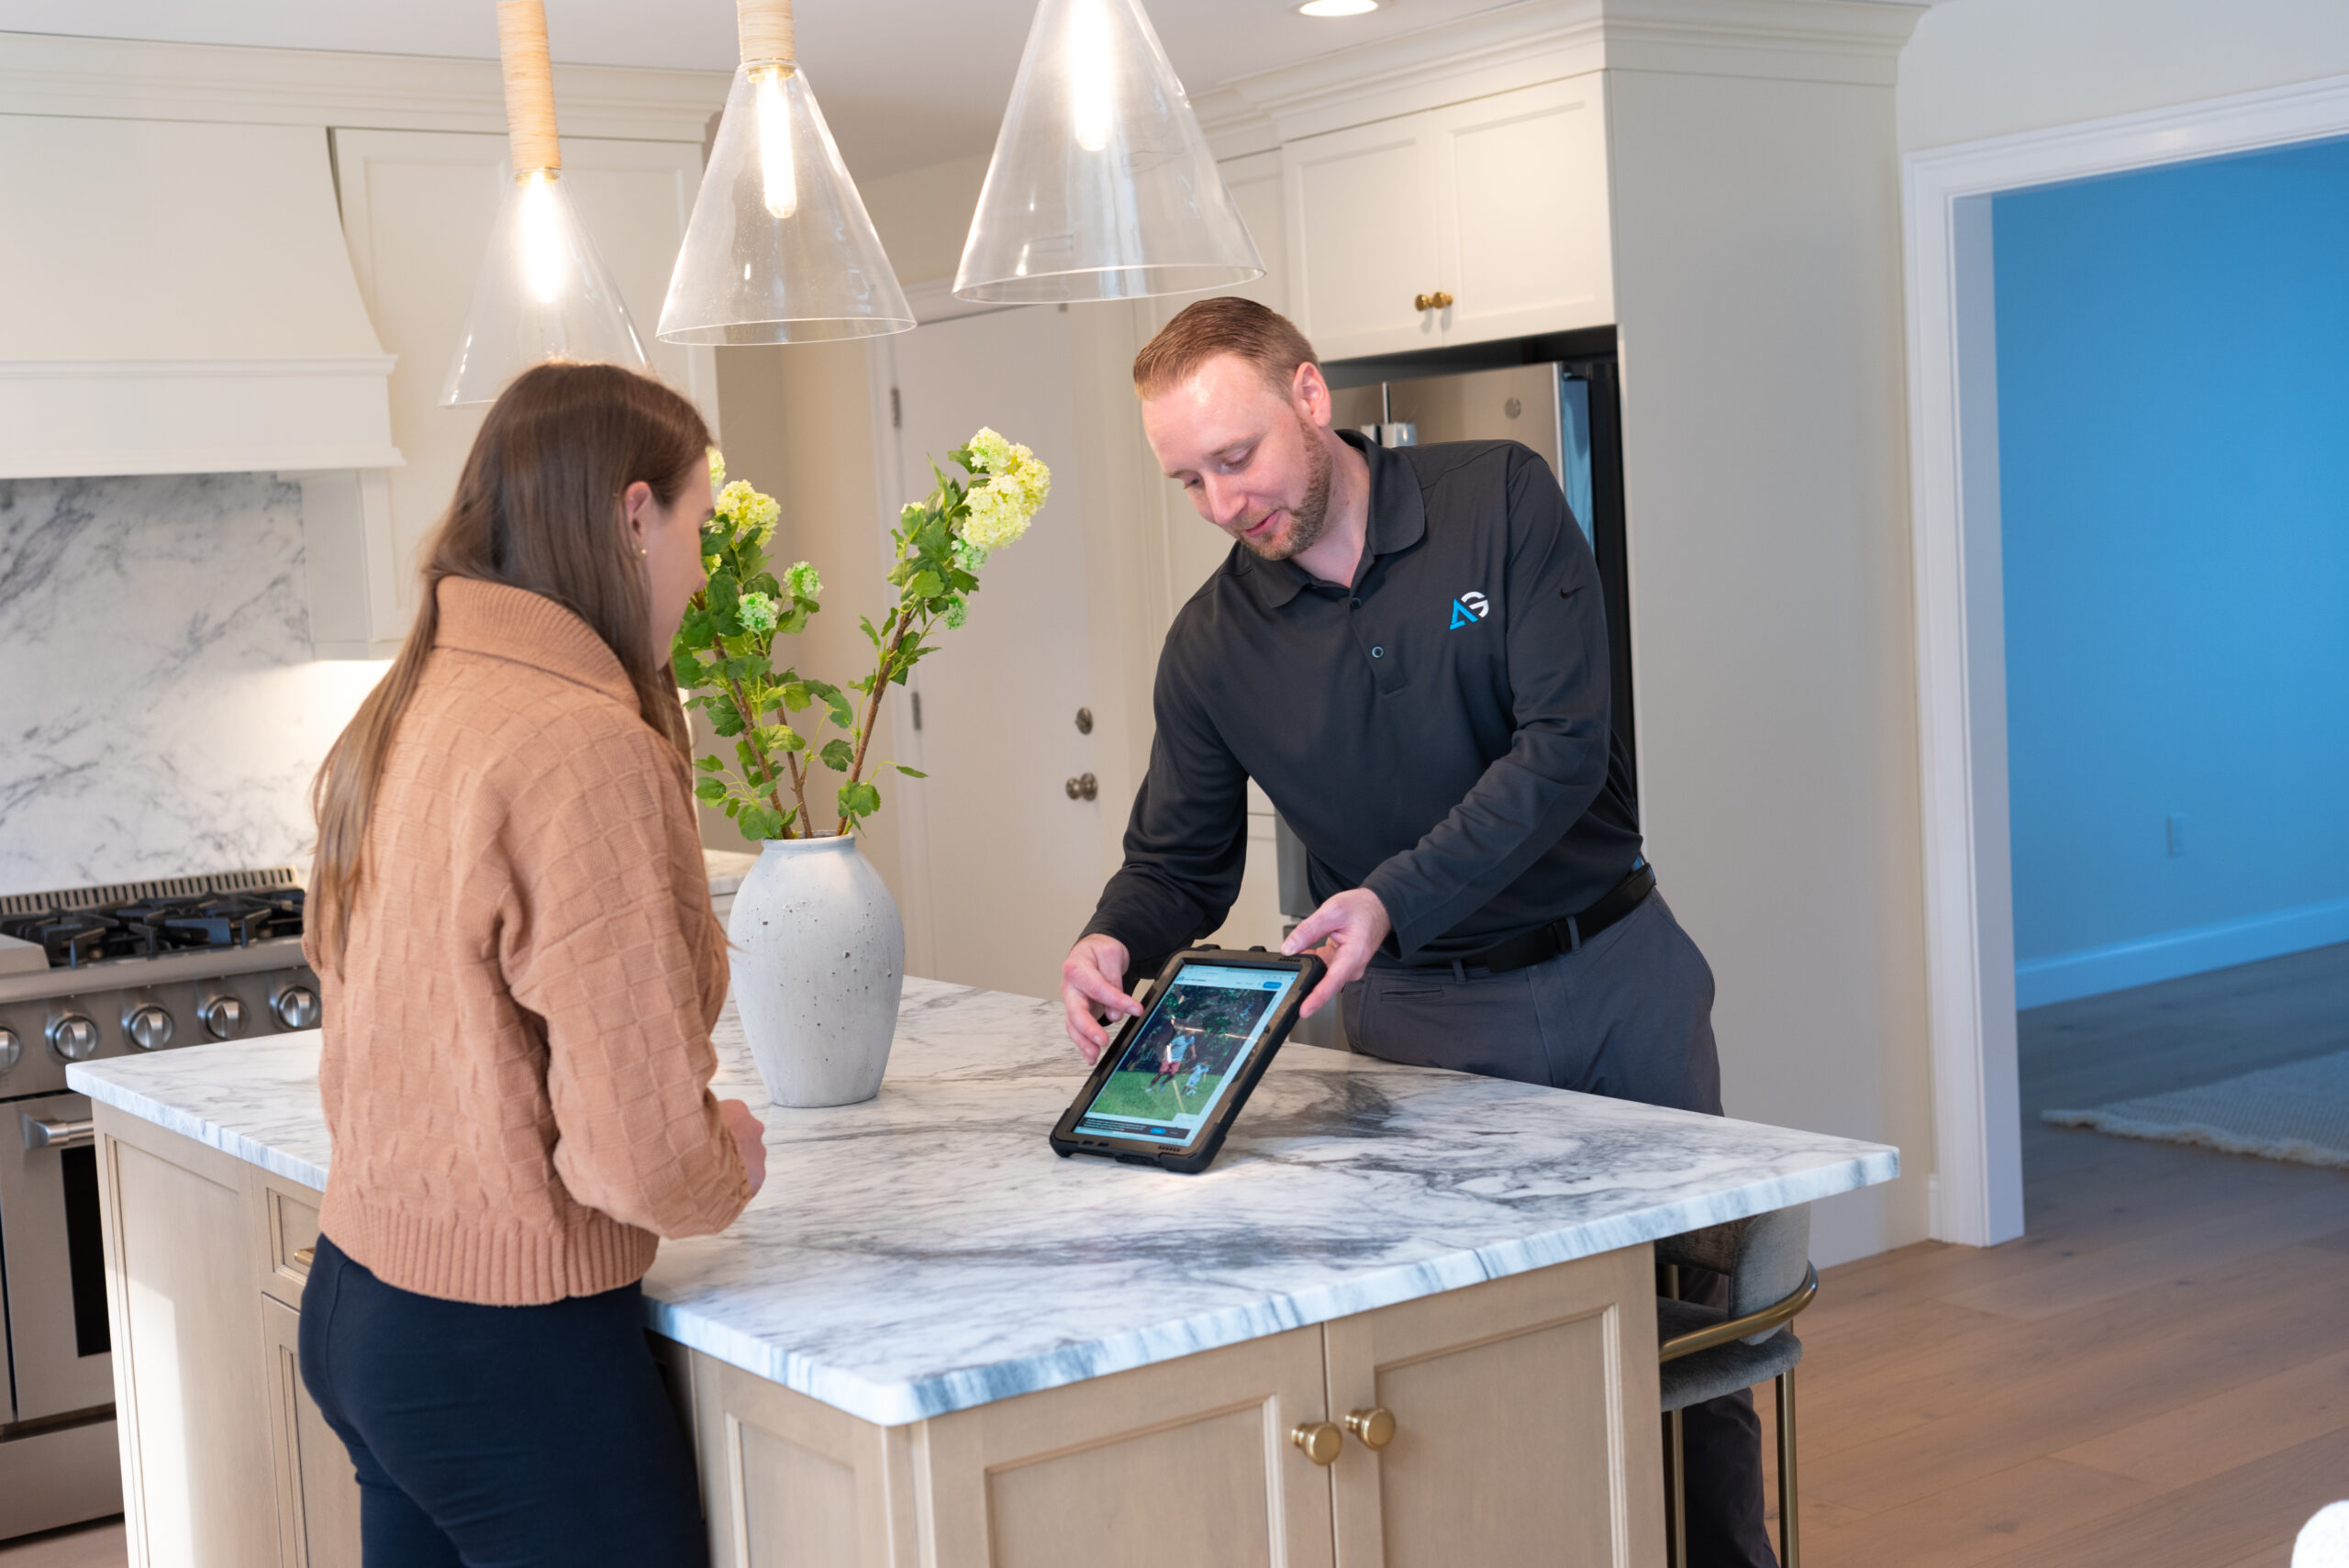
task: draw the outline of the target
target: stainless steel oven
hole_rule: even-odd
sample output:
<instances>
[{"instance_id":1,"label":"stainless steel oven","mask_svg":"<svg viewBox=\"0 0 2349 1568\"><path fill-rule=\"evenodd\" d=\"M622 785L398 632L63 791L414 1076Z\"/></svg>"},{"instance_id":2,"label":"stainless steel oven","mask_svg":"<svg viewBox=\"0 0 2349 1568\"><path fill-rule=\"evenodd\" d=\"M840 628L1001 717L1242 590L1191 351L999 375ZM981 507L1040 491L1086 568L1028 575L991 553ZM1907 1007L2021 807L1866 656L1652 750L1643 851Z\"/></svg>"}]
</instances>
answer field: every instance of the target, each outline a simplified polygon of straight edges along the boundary
<instances>
[{"instance_id":1,"label":"stainless steel oven","mask_svg":"<svg viewBox=\"0 0 2349 1568\"><path fill-rule=\"evenodd\" d=\"M88 1100L66 1088L68 1063L316 1026L317 982L299 955L301 894L284 870L0 897L0 1540L117 1512L122 1507L100 1198L102 1179Z\"/></svg>"},{"instance_id":2,"label":"stainless steel oven","mask_svg":"<svg viewBox=\"0 0 2349 1568\"><path fill-rule=\"evenodd\" d=\"M113 1391L95 1151L88 1100L68 1094L8 1102L0 1133L0 1252L5 1252L7 1337L14 1411L17 1423L39 1423L109 1405Z\"/></svg>"}]
</instances>

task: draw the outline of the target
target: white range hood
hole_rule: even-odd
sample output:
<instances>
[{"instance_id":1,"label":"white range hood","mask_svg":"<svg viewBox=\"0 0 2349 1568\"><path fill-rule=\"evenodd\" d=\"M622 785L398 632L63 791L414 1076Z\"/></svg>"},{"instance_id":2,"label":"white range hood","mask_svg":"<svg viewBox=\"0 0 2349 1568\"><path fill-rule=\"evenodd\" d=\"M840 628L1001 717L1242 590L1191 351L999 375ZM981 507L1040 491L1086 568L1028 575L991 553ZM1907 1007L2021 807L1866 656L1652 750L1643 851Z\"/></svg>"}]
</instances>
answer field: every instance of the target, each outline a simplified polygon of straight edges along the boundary
<instances>
[{"instance_id":1,"label":"white range hood","mask_svg":"<svg viewBox=\"0 0 2349 1568\"><path fill-rule=\"evenodd\" d=\"M384 469L402 463L392 437L386 383L392 367L367 317L346 250L324 130L317 127L234 124L0 114L0 479L189 473Z\"/></svg>"}]
</instances>

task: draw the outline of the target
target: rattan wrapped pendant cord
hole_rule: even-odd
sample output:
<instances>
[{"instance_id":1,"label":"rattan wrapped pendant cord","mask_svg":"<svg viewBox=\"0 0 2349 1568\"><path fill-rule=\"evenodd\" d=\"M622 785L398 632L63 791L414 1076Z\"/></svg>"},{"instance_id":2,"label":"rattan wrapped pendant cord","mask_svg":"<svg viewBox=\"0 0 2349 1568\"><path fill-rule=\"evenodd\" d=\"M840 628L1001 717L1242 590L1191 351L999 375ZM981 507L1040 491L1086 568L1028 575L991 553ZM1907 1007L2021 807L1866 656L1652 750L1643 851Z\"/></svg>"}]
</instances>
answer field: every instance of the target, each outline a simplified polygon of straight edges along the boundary
<instances>
[{"instance_id":1,"label":"rattan wrapped pendant cord","mask_svg":"<svg viewBox=\"0 0 2349 1568\"><path fill-rule=\"evenodd\" d=\"M580 222L562 180L543 0L496 0L496 17L513 170L490 230L465 327L440 399L443 406L488 403L522 370L553 357L646 367L645 351L613 281Z\"/></svg>"},{"instance_id":2,"label":"rattan wrapped pendant cord","mask_svg":"<svg viewBox=\"0 0 2349 1568\"><path fill-rule=\"evenodd\" d=\"M791 0L738 0L738 30L741 53L657 328L660 339L674 342L750 345L862 337L909 329L916 320L826 124L796 50Z\"/></svg>"}]
</instances>

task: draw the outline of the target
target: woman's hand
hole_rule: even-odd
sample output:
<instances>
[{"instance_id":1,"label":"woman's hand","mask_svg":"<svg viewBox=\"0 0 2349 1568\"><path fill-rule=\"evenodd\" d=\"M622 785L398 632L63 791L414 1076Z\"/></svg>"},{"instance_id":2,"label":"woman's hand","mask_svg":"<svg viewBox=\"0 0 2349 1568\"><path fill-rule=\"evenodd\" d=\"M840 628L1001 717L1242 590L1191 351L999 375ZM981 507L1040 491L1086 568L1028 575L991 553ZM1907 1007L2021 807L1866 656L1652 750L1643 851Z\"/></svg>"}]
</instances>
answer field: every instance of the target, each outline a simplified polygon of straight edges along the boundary
<instances>
[{"instance_id":1,"label":"woman's hand","mask_svg":"<svg viewBox=\"0 0 2349 1568\"><path fill-rule=\"evenodd\" d=\"M766 1175L766 1153L763 1143L763 1127L746 1102L735 1098L718 1101L722 1122L733 1136L740 1151L752 1196L762 1188Z\"/></svg>"}]
</instances>

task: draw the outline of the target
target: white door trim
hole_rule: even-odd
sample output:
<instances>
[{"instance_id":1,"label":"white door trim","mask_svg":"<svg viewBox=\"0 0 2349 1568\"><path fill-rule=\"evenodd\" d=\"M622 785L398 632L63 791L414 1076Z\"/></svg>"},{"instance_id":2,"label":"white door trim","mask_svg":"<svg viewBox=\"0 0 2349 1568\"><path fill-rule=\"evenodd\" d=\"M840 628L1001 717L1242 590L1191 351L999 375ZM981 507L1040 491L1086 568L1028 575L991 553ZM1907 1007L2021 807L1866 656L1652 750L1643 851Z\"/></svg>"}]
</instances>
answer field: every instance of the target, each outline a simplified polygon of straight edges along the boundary
<instances>
[{"instance_id":1,"label":"white door trim","mask_svg":"<svg viewBox=\"0 0 2349 1568\"><path fill-rule=\"evenodd\" d=\"M2349 134L2349 77L2339 77L1906 154L1903 172L1913 559L1930 1031L1937 1160L1932 1233L1939 1240L1989 1246L2023 1231L2006 795L2004 673L1998 541L1995 372L1988 197L2001 192Z\"/></svg>"}]
</instances>

